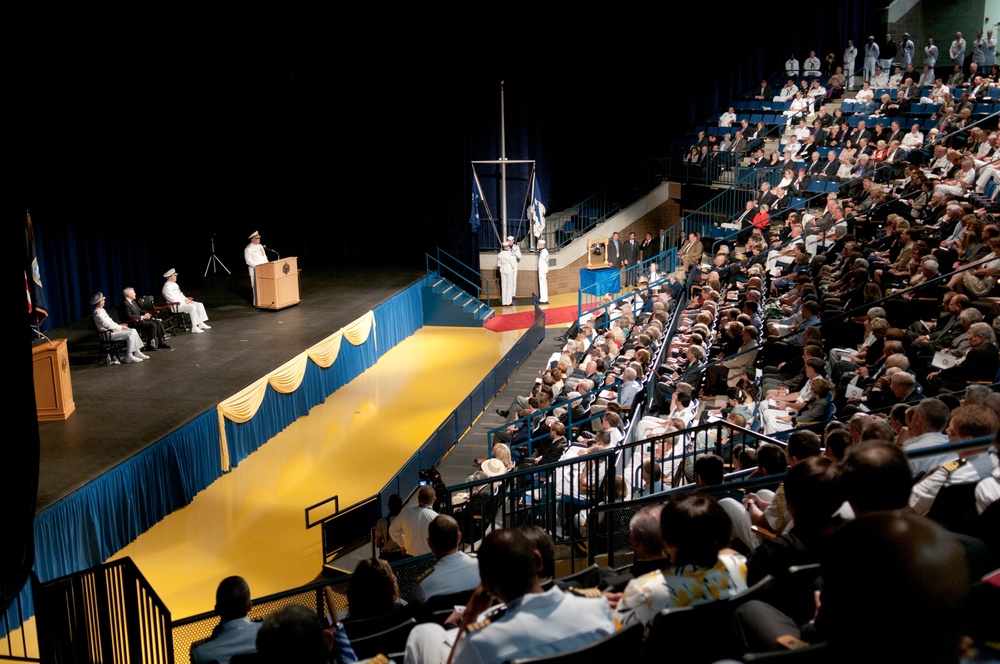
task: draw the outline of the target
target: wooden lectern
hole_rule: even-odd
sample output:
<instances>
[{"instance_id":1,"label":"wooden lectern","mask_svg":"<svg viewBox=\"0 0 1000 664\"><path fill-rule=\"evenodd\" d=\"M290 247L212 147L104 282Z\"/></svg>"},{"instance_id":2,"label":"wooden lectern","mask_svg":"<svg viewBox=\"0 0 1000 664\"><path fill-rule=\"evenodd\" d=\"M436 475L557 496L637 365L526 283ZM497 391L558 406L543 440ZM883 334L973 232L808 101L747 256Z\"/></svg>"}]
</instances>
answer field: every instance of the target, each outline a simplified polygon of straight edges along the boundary
<instances>
[{"instance_id":1,"label":"wooden lectern","mask_svg":"<svg viewBox=\"0 0 1000 664\"><path fill-rule=\"evenodd\" d=\"M257 308L278 310L300 303L299 293L297 257L290 257L262 264L255 266L255 273L257 300Z\"/></svg>"},{"instance_id":2,"label":"wooden lectern","mask_svg":"<svg viewBox=\"0 0 1000 664\"><path fill-rule=\"evenodd\" d=\"M65 420L75 411L66 339L56 339L49 342L45 342L33 347L32 351L34 388L36 401L37 419L43 421Z\"/></svg>"}]
</instances>

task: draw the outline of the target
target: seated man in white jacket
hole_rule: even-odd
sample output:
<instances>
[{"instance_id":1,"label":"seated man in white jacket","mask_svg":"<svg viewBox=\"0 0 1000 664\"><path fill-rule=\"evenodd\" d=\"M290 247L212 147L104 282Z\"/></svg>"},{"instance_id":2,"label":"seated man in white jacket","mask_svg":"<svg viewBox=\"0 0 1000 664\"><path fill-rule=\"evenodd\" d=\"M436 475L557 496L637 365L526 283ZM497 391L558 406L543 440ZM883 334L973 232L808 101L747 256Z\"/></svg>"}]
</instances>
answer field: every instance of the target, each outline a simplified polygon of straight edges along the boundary
<instances>
[{"instance_id":1,"label":"seated man in white jacket","mask_svg":"<svg viewBox=\"0 0 1000 664\"><path fill-rule=\"evenodd\" d=\"M206 322L208 318L204 305L190 297L186 297L177 284L178 273L172 267L163 276L167 279L162 290L162 294L166 302L173 304L176 311L189 314L191 320L193 333L200 333L211 328Z\"/></svg>"}]
</instances>

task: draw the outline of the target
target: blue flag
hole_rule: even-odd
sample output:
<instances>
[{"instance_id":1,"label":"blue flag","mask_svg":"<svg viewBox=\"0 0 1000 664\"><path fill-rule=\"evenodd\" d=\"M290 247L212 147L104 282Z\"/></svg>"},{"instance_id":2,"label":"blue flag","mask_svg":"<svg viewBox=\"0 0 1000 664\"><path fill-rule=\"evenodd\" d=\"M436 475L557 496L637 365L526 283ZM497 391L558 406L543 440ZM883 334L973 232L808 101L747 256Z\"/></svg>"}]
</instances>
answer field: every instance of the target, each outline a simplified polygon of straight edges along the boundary
<instances>
[{"instance_id":1,"label":"blue flag","mask_svg":"<svg viewBox=\"0 0 1000 664\"><path fill-rule=\"evenodd\" d=\"M540 238L545 230L545 219L546 207L541 201L541 194L540 189L537 183L537 178L533 178L533 183L532 202L528 214L529 219L532 223L534 236Z\"/></svg>"},{"instance_id":2,"label":"blue flag","mask_svg":"<svg viewBox=\"0 0 1000 664\"><path fill-rule=\"evenodd\" d=\"M26 258L25 273L27 304L27 308L30 319L38 326L48 317L47 311L48 307L44 289L43 289L35 243L33 226L30 213L26 212L25 232L26 236Z\"/></svg>"},{"instance_id":3,"label":"blue flag","mask_svg":"<svg viewBox=\"0 0 1000 664\"><path fill-rule=\"evenodd\" d=\"M479 199L478 189L473 182L473 189L469 222L473 233L477 233L480 227L479 203L480 197Z\"/></svg>"}]
</instances>

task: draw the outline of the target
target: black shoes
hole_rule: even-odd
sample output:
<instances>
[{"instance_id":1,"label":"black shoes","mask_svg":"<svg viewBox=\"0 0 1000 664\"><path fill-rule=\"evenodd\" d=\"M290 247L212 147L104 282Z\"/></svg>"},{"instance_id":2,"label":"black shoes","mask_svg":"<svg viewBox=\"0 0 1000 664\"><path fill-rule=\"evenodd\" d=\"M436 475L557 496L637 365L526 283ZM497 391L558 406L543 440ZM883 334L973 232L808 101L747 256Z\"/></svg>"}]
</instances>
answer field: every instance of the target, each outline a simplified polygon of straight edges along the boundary
<instances>
[{"instance_id":1,"label":"black shoes","mask_svg":"<svg viewBox=\"0 0 1000 664\"><path fill-rule=\"evenodd\" d=\"M496 413L500 416L504 418L508 416L509 412L508 410L496 409Z\"/></svg>"}]
</instances>

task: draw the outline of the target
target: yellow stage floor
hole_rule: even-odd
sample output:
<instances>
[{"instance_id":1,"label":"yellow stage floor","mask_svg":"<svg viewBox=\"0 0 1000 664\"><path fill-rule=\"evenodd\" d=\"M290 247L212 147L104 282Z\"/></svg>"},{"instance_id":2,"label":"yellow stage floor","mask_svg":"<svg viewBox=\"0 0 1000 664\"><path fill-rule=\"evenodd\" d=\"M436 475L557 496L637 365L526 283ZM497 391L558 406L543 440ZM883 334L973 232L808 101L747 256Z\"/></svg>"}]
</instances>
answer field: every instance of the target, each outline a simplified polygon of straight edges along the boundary
<instances>
[{"instance_id":1,"label":"yellow stage floor","mask_svg":"<svg viewBox=\"0 0 1000 664\"><path fill-rule=\"evenodd\" d=\"M236 574L246 577L254 596L262 596L310 582L319 574L322 563L319 528L305 530L304 508L337 494L343 507L376 493L520 337L523 330L497 334L484 329L427 327L417 332L381 358L378 363L245 459L237 468L197 495L191 504L167 517L112 558L130 556L166 603L174 619L213 609L215 585L224 577Z\"/></svg>"}]
</instances>

